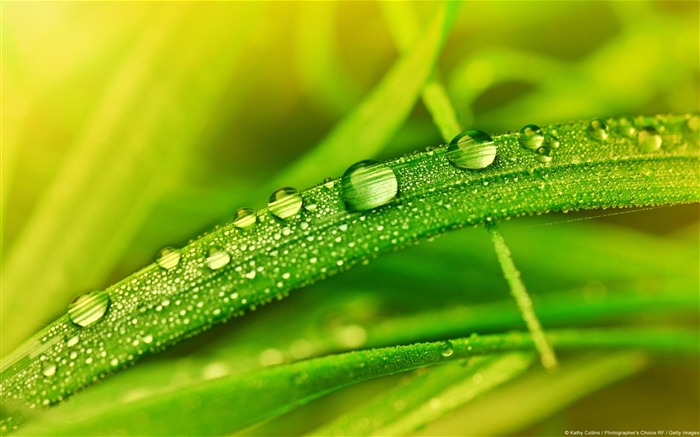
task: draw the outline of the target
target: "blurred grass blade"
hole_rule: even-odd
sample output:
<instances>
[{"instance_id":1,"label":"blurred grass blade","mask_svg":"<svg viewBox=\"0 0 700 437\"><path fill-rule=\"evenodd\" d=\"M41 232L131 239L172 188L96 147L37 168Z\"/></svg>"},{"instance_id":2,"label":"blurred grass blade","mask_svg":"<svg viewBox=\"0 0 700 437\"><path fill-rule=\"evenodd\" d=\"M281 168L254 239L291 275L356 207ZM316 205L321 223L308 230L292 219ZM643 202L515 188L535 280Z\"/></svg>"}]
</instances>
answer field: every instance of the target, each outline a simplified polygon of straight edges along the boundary
<instances>
[{"instance_id":1,"label":"blurred grass blade","mask_svg":"<svg viewBox=\"0 0 700 437\"><path fill-rule=\"evenodd\" d=\"M245 8L249 17L232 32L228 26L214 26L211 31L200 31L224 19L208 8L193 20L182 5L170 5L146 31L143 38L114 76L98 108L65 160L57 177L39 202L8 255L3 267L2 334L2 355L55 314L56 302L102 283L138 228L154 201L178 172L192 147L198 143L203 128L216 111L216 105L241 52L233 47L246 41L246 35L254 21L255 7ZM185 66L198 64L209 57L217 57L216 65L205 78L197 70ZM25 303L27 292L31 293L32 305ZM148 99L143 98L142 89L149 89Z\"/></svg>"},{"instance_id":2,"label":"blurred grass blade","mask_svg":"<svg viewBox=\"0 0 700 437\"><path fill-rule=\"evenodd\" d=\"M435 124L439 129L444 140L448 142L456 135L463 130L458 120L457 116L444 85L440 79L440 70L436 67L427 79L422 91L422 99L432 116ZM415 12L415 4L411 2L396 2L389 1L378 3L381 7L394 39L401 52L406 52L415 44L419 37L418 19Z\"/></svg>"},{"instance_id":3,"label":"blurred grass blade","mask_svg":"<svg viewBox=\"0 0 700 437\"><path fill-rule=\"evenodd\" d=\"M446 2L439 7L420 41L394 65L372 92L349 114L333 128L332 132L315 148L292 166L275 177L269 186L291 185L296 186L308 186L318 181L324 174L339 174L350 164L359 159L372 157L388 142L401 126L412 109L426 80L432 71L460 6L460 2Z\"/></svg>"},{"instance_id":4,"label":"blurred grass blade","mask_svg":"<svg viewBox=\"0 0 700 437\"><path fill-rule=\"evenodd\" d=\"M563 362L558 372L554 374L541 371L496 390L455 412L449 419L430 425L416 435L429 436L448 434L456 427L466 435L503 435L516 434L528 426L534 424L574 402L602 388L641 372L648 366L648 358L638 351L626 351L603 355L590 356Z\"/></svg>"},{"instance_id":5,"label":"blurred grass blade","mask_svg":"<svg viewBox=\"0 0 700 437\"><path fill-rule=\"evenodd\" d=\"M110 401L89 404L67 403L55 408L18 431L17 435L111 435L138 434L161 435L214 435L233 432L282 414L337 389L366 380L455 359L510 351L531 350L534 342L526 332L450 340L453 353L445 355L445 341L351 352L283 365L241 375L224 376L190 386L180 384L152 392L136 391L117 401L110 395ZM694 333L680 330L576 331L549 332L550 339L558 347L564 349L609 348L643 348L661 353L683 353L698 354L697 337Z\"/></svg>"},{"instance_id":6,"label":"blurred grass blade","mask_svg":"<svg viewBox=\"0 0 700 437\"><path fill-rule=\"evenodd\" d=\"M532 361L532 353L512 353L496 356L480 357L431 367L418 374L409 381L403 383L394 390L383 394L321 428L314 431L312 435L327 436L386 435L405 435L415 431L445 415L463 404L505 382L518 376L527 369Z\"/></svg>"}]
</instances>

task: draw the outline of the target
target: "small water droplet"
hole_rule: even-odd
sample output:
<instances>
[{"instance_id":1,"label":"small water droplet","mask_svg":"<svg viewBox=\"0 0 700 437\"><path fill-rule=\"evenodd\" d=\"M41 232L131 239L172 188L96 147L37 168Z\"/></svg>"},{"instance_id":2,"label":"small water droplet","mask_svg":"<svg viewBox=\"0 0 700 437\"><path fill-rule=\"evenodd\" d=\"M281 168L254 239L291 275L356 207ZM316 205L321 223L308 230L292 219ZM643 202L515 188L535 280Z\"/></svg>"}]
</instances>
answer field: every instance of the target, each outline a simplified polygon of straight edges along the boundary
<instances>
[{"instance_id":1,"label":"small water droplet","mask_svg":"<svg viewBox=\"0 0 700 437\"><path fill-rule=\"evenodd\" d=\"M328 177L323 180L323 187L328 190L329 190L333 189L335 182L333 178Z\"/></svg>"},{"instance_id":2,"label":"small water droplet","mask_svg":"<svg viewBox=\"0 0 700 437\"><path fill-rule=\"evenodd\" d=\"M587 132L590 137L598 141L605 141L608 139L610 131L608 126L604 120L600 118L591 119L587 128Z\"/></svg>"},{"instance_id":3,"label":"small water droplet","mask_svg":"<svg viewBox=\"0 0 700 437\"><path fill-rule=\"evenodd\" d=\"M110 303L110 298L108 293L104 292L94 291L79 296L72 301L69 307L68 314L70 320L77 325L84 327L94 324L102 318L108 310Z\"/></svg>"},{"instance_id":4,"label":"small water droplet","mask_svg":"<svg viewBox=\"0 0 700 437\"><path fill-rule=\"evenodd\" d=\"M472 170L485 168L492 164L497 154L497 150L493 140L489 135L484 132L477 130L467 130L456 136L450 143L447 149L446 155L449 161L458 168L468 169Z\"/></svg>"},{"instance_id":5,"label":"small water droplet","mask_svg":"<svg viewBox=\"0 0 700 437\"><path fill-rule=\"evenodd\" d=\"M359 211L373 209L391 202L398 195L398 181L392 169L385 164L377 161L368 160L361 161L349 167L341 178L341 186L343 195L347 209Z\"/></svg>"},{"instance_id":6,"label":"small water droplet","mask_svg":"<svg viewBox=\"0 0 700 437\"><path fill-rule=\"evenodd\" d=\"M547 140L546 145L547 146L553 149L556 149L560 147L560 142L559 138L554 135L550 135Z\"/></svg>"},{"instance_id":7,"label":"small water droplet","mask_svg":"<svg viewBox=\"0 0 700 437\"><path fill-rule=\"evenodd\" d=\"M637 141L638 145L642 151L647 152L652 152L656 151L660 149L662 144L662 138L654 127L647 126L640 129L637 134Z\"/></svg>"},{"instance_id":8,"label":"small water droplet","mask_svg":"<svg viewBox=\"0 0 700 437\"><path fill-rule=\"evenodd\" d=\"M271 213L278 218L283 219L291 218L299 212L302 206L303 202L302 198L299 193L295 188L287 187L283 187L273 192L270 196L268 206Z\"/></svg>"},{"instance_id":9,"label":"small water droplet","mask_svg":"<svg viewBox=\"0 0 700 437\"><path fill-rule=\"evenodd\" d=\"M549 163L552 161L552 157L553 151L550 147L546 146L543 146L537 149L537 158L540 162L545 163Z\"/></svg>"},{"instance_id":10,"label":"small water droplet","mask_svg":"<svg viewBox=\"0 0 700 437\"><path fill-rule=\"evenodd\" d=\"M304 202L304 209L310 212L312 212L316 210L318 206L318 205L315 199L311 198L307 198Z\"/></svg>"},{"instance_id":11,"label":"small water droplet","mask_svg":"<svg viewBox=\"0 0 700 437\"><path fill-rule=\"evenodd\" d=\"M519 142L521 146L532 150L536 150L541 147L544 141L544 136L539 126L533 124L529 124L520 129Z\"/></svg>"},{"instance_id":12,"label":"small water droplet","mask_svg":"<svg viewBox=\"0 0 700 437\"><path fill-rule=\"evenodd\" d=\"M69 347L72 347L78 344L79 340L79 336L76 335L67 340L66 344L68 348Z\"/></svg>"},{"instance_id":13,"label":"small water droplet","mask_svg":"<svg viewBox=\"0 0 700 437\"><path fill-rule=\"evenodd\" d=\"M42 371L43 375L49 377L55 375L57 370L57 366L54 363L46 362L43 364Z\"/></svg>"},{"instance_id":14,"label":"small water droplet","mask_svg":"<svg viewBox=\"0 0 700 437\"><path fill-rule=\"evenodd\" d=\"M218 249L211 249L208 256L206 260L206 266L212 270L216 270L221 268L227 265L230 261L230 255L225 251Z\"/></svg>"},{"instance_id":15,"label":"small water droplet","mask_svg":"<svg viewBox=\"0 0 700 437\"><path fill-rule=\"evenodd\" d=\"M634 122L631 118L627 117L621 117L617 123L617 132L624 137L629 138L633 138L636 134L637 131Z\"/></svg>"},{"instance_id":16,"label":"small water droplet","mask_svg":"<svg viewBox=\"0 0 700 437\"><path fill-rule=\"evenodd\" d=\"M446 341L442 343L440 352L443 357L449 357L454 354L454 349L453 345L450 341Z\"/></svg>"},{"instance_id":17,"label":"small water droplet","mask_svg":"<svg viewBox=\"0 0 700 437\"><path fill-rule=\"evenodd\" d=\"M254 210L250 208L243 207L236 210L234 214L233 221L234 226L240 229L248 229L252 227L256 224L257 218Z\"/></svg>"},{"instance_id":18,"label":"small water droplet","mask_svg":"<svg viewBox=\"0 0 700 437\"><path fill-rule=\"evenodd\" d=\"M150 334L147 335L143 337L143 342L147 344L148 344L152 343L153 339L153 336Z\"/></svg>"},{"instance_id":19,"label":"small water droplet","mask_svg":"<svg viewBox=\"0 0 700 437\"><path fill-rule=\"evenodd\" d=\"M156 261L157 265L163 269L167 270L171 270L175 268L179 263L181 258L181 254L179 250L171 248L163 248L159 253L158 257Z\"/></svg>"}]
</instances>

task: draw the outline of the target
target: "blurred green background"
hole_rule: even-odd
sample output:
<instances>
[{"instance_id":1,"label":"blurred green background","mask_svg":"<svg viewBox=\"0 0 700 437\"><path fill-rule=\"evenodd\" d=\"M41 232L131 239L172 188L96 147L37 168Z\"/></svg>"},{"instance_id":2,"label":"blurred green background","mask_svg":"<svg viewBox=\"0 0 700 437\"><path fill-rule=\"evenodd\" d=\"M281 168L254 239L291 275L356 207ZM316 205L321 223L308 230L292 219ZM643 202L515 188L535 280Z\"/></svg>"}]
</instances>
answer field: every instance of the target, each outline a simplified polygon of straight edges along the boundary
<instances>
[{"instance_id":1,"label":"blurred green background","mask_svg":"<svg viewBox=\"0 0 700 437\"><path fill-rule=\"evenodd\" d=\"M2 13L2 354L62 313L72 297L87 290L102 289L152 261L160 247L179 245L229 218L237 206L263 207L267 198L251 195L318 144L380 81L401 55L393 36L401 21L387 4L374 2L328 3L305 2L227 3L3 2ZM465 2L441 54L436 74L443 80L463 126L494 132L519 129L525 123L541 124L589 117L699 111L700 75L699 2ZM420 100L402 126L376 158L387 158L441 143L440 133ZM655 230L696 240L697 207L653 211L608 219L618 225ZM440 4L420 2L409 5L421 27L426 24ZM320 165L309 180L340 175ZM333 169L352 165L350 161L334 163ZM499 275L494 256L493 275Z\"/></svg>"}]
</instances>

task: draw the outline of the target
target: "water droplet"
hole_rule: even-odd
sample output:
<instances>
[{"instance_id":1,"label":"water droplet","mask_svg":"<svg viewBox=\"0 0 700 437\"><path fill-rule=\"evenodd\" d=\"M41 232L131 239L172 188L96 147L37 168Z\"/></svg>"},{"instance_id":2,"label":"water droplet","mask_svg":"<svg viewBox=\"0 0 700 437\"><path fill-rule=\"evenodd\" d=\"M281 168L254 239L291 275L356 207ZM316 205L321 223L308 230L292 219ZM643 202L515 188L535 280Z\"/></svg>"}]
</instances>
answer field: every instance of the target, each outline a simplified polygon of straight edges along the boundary
<instances>
[{"instance_id":1,"label":"water droplet","mask_svg":"<svg viewBox=\"0 0 700 437\"><path fill-rule=\"evenodd\" d=\"M520 129L519 143L524 147L533 150L537 150L543 144L544 140L544 136L539 126L533 124L529 124Z\"/></svg>"},{"instance_id":2,"label":"water droplet","mask_svg":"<svg viewBox=\"0 0 700 437\"><path fill-rule=\"evenodd\" d=\"M95 323L103 317L109 308L110 302L109 294L105 292L94 291L79 296L72 301L69 307L68 314L70 320L74 323L82 327L86 327Z\"/></svg>"},{"instance_id":3,"label":"water droplet","mask_svg":"<svg viewBox=\"0 0 700 437\"><path fill-rule=\"evenodd\" d=\"M318 205L315 199L311 198L307 198L304 202L304 209L310 212L312 212L316 210L318 206Z\"/></svg>"},{"instance_id":4,"label":"water droplet","mask_svg":"<svg viewBox=\"0 0 700 437\"><path fill-rule=\"evenodd\" d=\"M43 364L42 371L43 375L49 377L55 375L55 374L57 370L57 366L53 363L46 362Z\"/></svg>"},{"instance_id":5,"label":"water droplet","mask_svg":"<svg viewBox=\"0 0 700 437\"><path fill-rule=\"evenodd\" d=\"M211 249L208 256L206 260L207 267L212 270L216 270L221 268L227 265L230 261L230 255L225 251L218 249Z\"/></svg>"},{"instance_id":6,"label":"water droplet","mask_svg":"<svg viewBox=\"0 0 700 437\"><path fill-rule=\"evenodd\" d=\"M234 226L240 229L248 229L252 227L256 224L257 218L254 210L250 208L243 207L236 210L234 214L233 221Z\"/></svg>"},{"instance_id":7,"label":"water droplet","mask_svg":"<svg viewBox=\"0 0 700 437\"><path fill-rule=\"evenodd\" d=\"M171 270L175 268L179 263L181 258L181 254L179 250L171 248L163 248L159 253L158 257L156 261L157 265L163 269L167 270Z\"/></svg>"},{"instance_id":8,"label":"water droplet","mask_svg":"<svg viewBox=\"0 0 700 437\"><path fill-rule=\"evenodd\" d=\"M440 352L443 357L449 357L454 354L454 349L453 345L450 341L446 341L442 343Z\"/></svg>"},{"instance_id":9,"label":"water droplet","mask_svg":"<svg viewBox=\"0 0 700 437\"><path fill-rule=\"evenodd\" d=\"M333 189L335 182L333 178L328 177L323 180L323 187L328 190L329 190Z\"/></svg>"},{"instance_id":10,"label":"water droplet","mask_svg":"<svg viewBox=\"0 0 700 437\"><path fill-rule=\"evenodd\" d=\"M477 130L467 130L456 136L450 143L447 149L446 155L449 161L457 167L465 169L482 169L488 167L495 159L497 152L493 139L487 133Z\"/></svg>"},{"instance_id":11,"label":"water droplet","mask_svg":"<svg viewBox=\"0 0 700 437\"><path fill-rule=\"evenodd\" d=\"M662 144L662 138L654 127L647 126L640 129L637 134L637 141L638 145L642 151L647 152L652 152L656 151L660 149Z\"/></svg>"},{"instance_id":12,"label":"water droplet","mask_svg":"<svg viewBox=\"0 0 700 437\"><path fill-rule=\"evenodd\" d=\"M350 210L354 210L359 211L373 209L391 202L398 195L398 181L392 169L386 165L377 161L367 160L358 162L347 169L341 179L341 186L346 206Z\"/></svg>"},{"instance_id":13,"label":"water droplet","mask_svg":"<svg viewBox=\"0 0 700 437\"><path fill-rule=\"evenodd\" d=\"M79 340L79 336L76 335L76 336L71 337L66 343L67 347L72 347L78 344Z\"/></svg>"},{"instance_id":14,"label":"water droplet","mask_svg":"<svg viewBox=\"0 0 700 437\"><path fill-rule=\"evenodd\" d=\"M683 124L682 131L683 136L690 144L697 145L700 143L700 136L699 132L700 126L700 119L697 115L687 116Z\"/></svg>"},{"instance_id":15,"label":"water droplet","mask_svg":"<svg viewBox=\"0 0 700 437\"><path fill-rule=\"evenodd\" d=\"M606 141L609 136L610 131L608 126L605 121L600 118L591 119L587 128L587 132L591 138L600 141Z\"/></svg>"},{"instance_id":16,"label":"water droplet","mask_svg":"<svg viewBox=\"0 0 700 437\"><path fill-rule=\"evenodd\" d=\"M277 190L271 194L268 205L270 212L275 216L281 219L287 219L297 214L301 209L303 202L302 198L299 193L295 188L288 187L284 187Z\"/></svg>"},{"instance_id":17,"label":"water droplet","mask_svg":"<svg viewBox=\"0 0 700 437\"><path fill-rule=\"evenodd\" d=\"M544 163L548 163L551 162L552 158L553 151L550 147L546 146L543 146L537 149L537 158L540 162Z\"/></svg>"},{"instance_id":18,"label":"water droplet","mask_svg":"<svg viewBox=\"0 0 700 437\"><path fill-rule=\"evenodd\" d=\"M637 131L634 122L631 118L627 117L621 117L618 121L617 128L617 132L624 137L629 138L633 138Z\"/></svg>"}]
</instances>

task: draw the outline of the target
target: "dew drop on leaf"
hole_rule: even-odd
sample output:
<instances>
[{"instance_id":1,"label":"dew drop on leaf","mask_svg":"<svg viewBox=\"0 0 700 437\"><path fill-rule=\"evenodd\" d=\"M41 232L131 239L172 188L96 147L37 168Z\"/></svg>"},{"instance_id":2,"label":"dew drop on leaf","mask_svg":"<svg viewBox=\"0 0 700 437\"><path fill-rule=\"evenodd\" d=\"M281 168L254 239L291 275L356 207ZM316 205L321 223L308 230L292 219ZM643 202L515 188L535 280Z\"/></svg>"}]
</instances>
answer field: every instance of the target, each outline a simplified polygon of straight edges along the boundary
<instances>
[{"instance_id":1,"label":"dew drop on leaf","mask_svg":"<svg viewBox=\"0 0 700 437\"><path fill-rule=\"evenodd\" d=\"M553 150L549 147L547 146L543 146L537 149L537 158L540 162L545 163L550 163L552 159Z\"/></svg>"},{"instance_id":2,"label":"dew drop on leaf","mask_svg":"<svg viewBox=\"0 0 700 437\"><path fill-rule=\"evenodd\" d=\"M156 261L157 265L163 269L167 270L171 270L176 267L179 263L181 256L181 254L179 250L171 248L163 248L159 253L159 255Z\"/></svg>"},{"instance_id":3,"label":"dew drop on leaf","mask_svg":"<svg viewBox=\"0 0 700 437\"><path fill-rule=\"evenodd\" d=\"M647 152L654 152L660 149L662 144L662 138L654 127L647 126L640 129L637 134L637 141L638 145L642 151Z\"/></svg>"},{"instance_id":4,"label":"dew drop on leaf","mask_svg":"<svg viewBox=\"0 0 700 437\"><path fill-rule=\"evenodd\" d=\"M365 160L357 163L349 167L342 176L341 183L341 187L346 206L348 210L360 211L372 209L386 204L392 201L398 195L398 181L392 169L385 164L371 160Z\"/></svg>"},{"instance_id":5,"label":"dew drop on leaf","mask_svg":"<svg viewBox=\"0 0 700 437\"><path fill-rule=\"evenodd\" d=\"M57 368L56 364L48 362L43 363L42 371L43 375L48 377L52 376L56 374Z\"/></svg>"},{"instance_id":6,"label":"dew drop on leaf","mask_svg":"<svg viewBox=\"0 0 700 437\"><path fill-rule=\"evenodd\" d=\"M637 131L634 122L631 118L627 117L621 117L617 123L617 129L618 133L624 137L629 138L633 138L636 134Z\"/></svg>"},{"instance_id":7,"label":"dew drop on leaf","mask_svg":"<svg viewBox=\"0 0 700 437\"><path fill-rule=\"evenodd\" d=\"M487 133L477 130L468 130L461 133L452 139L447 149L446 155L449 161L458 168L467 169L482 169L488 167L495 159L497 152L493 139Z\"/></svg>"},{"instance_id":8,"label":"dew drop on leaf","mask_svg":"<svg viewBox=\"0 0 700 437\"><path fill-rule=\"evenodd\" d=\"M335 182L333 178L328 177L323 180L323 187L328 190L330 190L334 188Z\"/></svg>"},{"instance_id":9,"label":"dew drop on leaf","mask_svg":"<svg viewBox=\"0 0 700 437\"><path fill-rule=\"evenodd\" d=\"M521 146L533 150L537 150L543 144L544 140L544 136L539 126L533 124L529 124L520 129L519 142Z\"/></svg>"},{"instance_id":10,"label":"dew drop on leaf","mask_svg":"<svg viewBox=\"0 0 700 437\"><path fill-rule=\"evenodd\" d=\"M230 255L225 251L218 249L213 249L209 251L209 255L206 260L206 264L208 268L212 270L216 270L221 268L227 265L230 261Z\"/></svg>"},{"instance_id":11,"label":"dew drop on leaf","mask_svg":"<svg viewBox=\"0 0 700 437\"><path fill-rule=\"evenodd\" d=\"M110 298L107 292L94 291L79 296L71 302L68 312L69 319L78 326L85 327L94 324L102 318L106 313L110 304Z\"/></svg>"},{"instance_id":12,"label":"dew drop on leaf","mask_svg":"<svg viewBox=\"0 0 700 437\"><path fill-rule=\"evenodd\" d=\"M560 147L560 142L559 138L553 135L550 135L547 140L546 145L548 147L552 149L556 149Z\"/></svg>"},{"instance_id":13,"label":"dew drop on leaf","mask_svg":"<svg viewBox=\"0 0 700 437\"><path fill-rule=\"evenodd\" d=\"M603 119L599 118L593 118L589 123L587 128L587 132L590 137L598 141L605 141L608 139L610 132L609 128L607 124Z\"/></svg>"},{"instance_id":14,"label":"dew drop on leaf","mask_svg":"<svg viewBox=\"0 0 700 437\"><path fill-rule=\"evenodd\" d=\"M255 211L250 208L243 207L235 211L233 219L233 225L240 229L248 229L254 226L256 223L257 218L256 217Z\"/></svg>"},{"instance_id":15,"label":"dew drop on leaf","mask_svg":"<svg viewBox=\"0 0 700 437\"><path fill-rule=\"evenodd\" d=\"M304 209L310 212L312 212L316 210L318 206L318 205L315 199L311 198L307 198L304 202Z\"/></svg>"},{"instance_id":16,"label":"dew drop on leaf","mask_svg":"<svg viewBox=\"0 0 700 437\"><path fill-rule=\"evenodd\" d=\"M303 201L299 193L295 188L287 187L283 187L273 192L270 196L268 206L271 213L275 216L281 219L287 219L292 217L298 213L302 207Z\"/></svg>"},{"instance_id":17,"label":"dew drop on leaf","mask_svg":"<svg viewBox=\"0 0 700 437\"><path fill-rule=\"evenodd\" d=\"M446 341L441 344L441 348L440 352L443 357L449 357L454 353L454 349L453 345L450 341Z\"/></svg>"}]
</instances>

